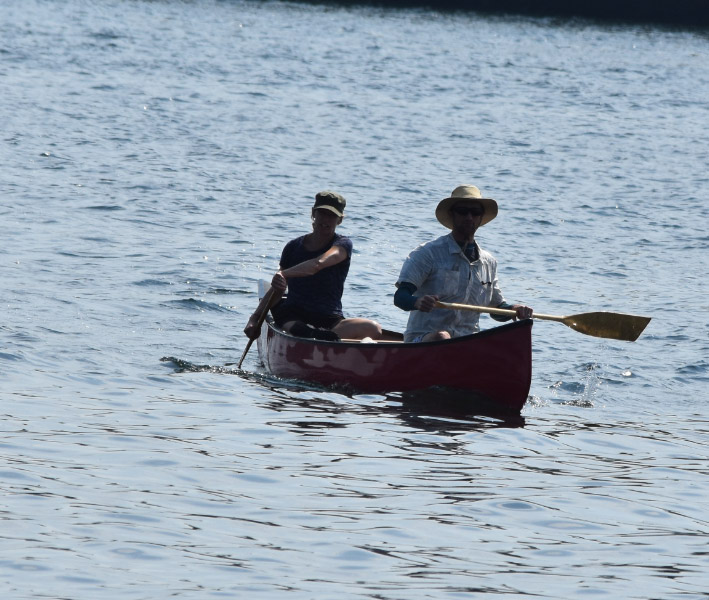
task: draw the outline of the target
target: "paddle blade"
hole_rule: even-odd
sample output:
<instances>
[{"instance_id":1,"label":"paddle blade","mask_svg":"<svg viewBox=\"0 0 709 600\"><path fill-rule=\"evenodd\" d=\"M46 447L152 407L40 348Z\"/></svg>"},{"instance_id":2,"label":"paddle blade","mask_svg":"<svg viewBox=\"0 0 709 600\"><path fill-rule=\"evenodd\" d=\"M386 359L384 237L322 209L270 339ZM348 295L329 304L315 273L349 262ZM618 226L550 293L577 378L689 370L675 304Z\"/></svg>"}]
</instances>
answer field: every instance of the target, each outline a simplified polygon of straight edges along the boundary
<instances>
[{"instance_id":1,"label":"paddle blade","mask_svg":"<svg viewBox=\"0 0 709 600\"><path fill-rule=\"evenodd\" d=\"M640 316L609 312L593 312L567 316L563 318L563 323L575 330L590 336L627 341L636 341L652 318Z\"/></svg>"}]
</instances>

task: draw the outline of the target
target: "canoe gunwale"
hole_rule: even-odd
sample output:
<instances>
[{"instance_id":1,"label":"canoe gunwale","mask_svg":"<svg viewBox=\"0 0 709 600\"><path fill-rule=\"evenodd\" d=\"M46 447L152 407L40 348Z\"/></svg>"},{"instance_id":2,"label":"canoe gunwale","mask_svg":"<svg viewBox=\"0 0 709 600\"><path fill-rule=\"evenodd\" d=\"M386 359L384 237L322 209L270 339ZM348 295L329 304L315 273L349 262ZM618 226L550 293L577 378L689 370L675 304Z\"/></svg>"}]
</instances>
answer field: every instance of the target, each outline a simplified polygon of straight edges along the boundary
<instances>
[{"instance_id":1,"label":"canoe gunwale","mask_svg":"<svg viewBox=\"0 0 709 600\"><path fill-rule=\"evenodd\" d=\"M464 345L472 339L483 339L488 336L497 335L503 330L533 325L533 319L520 320L508 323L474 333L445 340L439 340L423 342L408 342L392 340L386 340L367 342L363 342L359 340L348 340L332 341L298 337L287 332L275 325L270 314L266 320L267 326L277 335L285 338L289 338L299 343L315 345L324 345L359 347L374 346L383 344L387 347L401 348L406 347L425 348L441 346L450 346L458 344Z\"/></svg>"}]
</instances>

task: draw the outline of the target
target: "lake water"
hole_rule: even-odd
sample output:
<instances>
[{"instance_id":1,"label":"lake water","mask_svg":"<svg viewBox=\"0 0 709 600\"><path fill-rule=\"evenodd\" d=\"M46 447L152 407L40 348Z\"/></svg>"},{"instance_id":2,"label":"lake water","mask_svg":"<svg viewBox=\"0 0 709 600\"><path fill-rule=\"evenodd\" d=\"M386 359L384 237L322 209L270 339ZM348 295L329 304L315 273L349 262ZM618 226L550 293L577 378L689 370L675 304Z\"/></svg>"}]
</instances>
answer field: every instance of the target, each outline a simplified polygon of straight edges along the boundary
<instances>
[{"instance_id":1,"label":"lake water","mask_svg":"<svg viewBox=\"0 0 709 600\"><path fill-rule=\"evenodd\" d=\"M567 21L242 1L4 0L0 12L2 306L0 362L0 588L7 599L316 598L407 600L454 598L706 598L709 590L708 339L709 38L703 32ZM308 231L311 200L320 189L335 189L348 198L348 215L340 230L354 240L355 253L344 300L346 314L374 317L391 329L403 329L407 315L392 305L394 282L407 252L444 232L433 216L437 201L470 182L500 203L500 216L478 233L481 244L497 256L504 295L550 315L607 310L652 316L651 324L635 344L597 339L544 320L534 325L534 376L522 419L508 422L483 415L447 413L433 401L410 407L396 396L346 395L271 378L260 372L254 348L239 371L233 366L245 347L242 328L257 302L256 281L272 276L284 242Z\"/></svg>"}]
</instances>

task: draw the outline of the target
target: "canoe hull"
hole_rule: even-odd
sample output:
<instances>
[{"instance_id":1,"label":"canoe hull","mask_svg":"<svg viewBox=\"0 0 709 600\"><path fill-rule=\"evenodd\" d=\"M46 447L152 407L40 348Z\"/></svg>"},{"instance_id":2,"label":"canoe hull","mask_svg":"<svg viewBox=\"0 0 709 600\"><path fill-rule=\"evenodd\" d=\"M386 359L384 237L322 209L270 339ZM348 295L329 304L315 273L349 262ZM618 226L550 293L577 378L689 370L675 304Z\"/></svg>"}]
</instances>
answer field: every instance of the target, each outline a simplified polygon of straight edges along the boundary
<instances>
[{"instance_id":1,"label":"canoe hull","mask_svg":"<svg viewBox=\"0 0 709 600\"><path fill-rule=\"evenodd\" d=\"M296 379L346 389L353 392L372 393L403 392L439 386L468 391L480 399L506 411L520 411L527 399L531 383L532 348L531 342L532 320L527 320L508 324L475 334L445 341L422 343L382 343L326 342L294 337L274 327L270 320L259 341L259 354L262 362L269 372L279 377Z\"/></svg>"}]
</instances>

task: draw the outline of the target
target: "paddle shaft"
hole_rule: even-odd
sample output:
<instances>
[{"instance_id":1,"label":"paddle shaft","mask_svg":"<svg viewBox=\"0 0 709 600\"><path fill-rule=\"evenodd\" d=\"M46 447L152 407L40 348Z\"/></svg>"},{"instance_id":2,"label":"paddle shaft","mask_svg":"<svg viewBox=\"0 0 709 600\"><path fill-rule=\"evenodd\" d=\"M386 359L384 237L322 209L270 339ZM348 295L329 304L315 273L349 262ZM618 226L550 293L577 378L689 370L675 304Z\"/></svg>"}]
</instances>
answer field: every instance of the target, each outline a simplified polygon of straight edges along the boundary
<instances>
[{"instance_id":1,"label":"paddle shaft","mask_svg":"<svg viewBox=\"0 0 709 600\"><path fill-rule=\"evenodd\" d=\"M487 307L455 303L439 302L436 303L436 307L457 310L465 310L475 312L499 315L502 316L515 317L517 313L513 310ZM561 322L567 317L534 313L533 318L537 319Z\"/></svg>"},{"instance_id":2,"label":"paddle shaft","mask_svg":"<svg viewBox=\"0 0 709 600\"><path fill-rule=\"evenodd\" d=\"M273 288L270 288L264 297L264 302L262 308L257 320L256 328L260 329L267 315L275 296L275 292ZM239 370L251 346L256 338L251 338L248 342L238 364Z\"/></svg>"}]
</instances>

